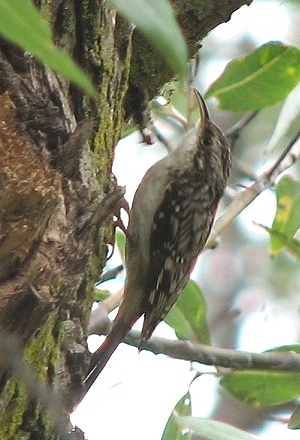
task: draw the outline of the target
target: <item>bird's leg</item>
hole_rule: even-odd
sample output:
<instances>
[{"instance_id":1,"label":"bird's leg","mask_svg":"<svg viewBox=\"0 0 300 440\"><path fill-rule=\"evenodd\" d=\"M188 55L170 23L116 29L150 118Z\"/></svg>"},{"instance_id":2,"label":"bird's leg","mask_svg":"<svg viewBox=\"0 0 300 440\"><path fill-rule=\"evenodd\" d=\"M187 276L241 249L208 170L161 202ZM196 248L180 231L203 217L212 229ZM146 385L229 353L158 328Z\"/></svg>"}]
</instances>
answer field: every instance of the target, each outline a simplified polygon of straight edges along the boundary
<instances>
[{"instance_id":1,"label":"bird's leg","mask_svg":"<svg viewBox=\"0 0 300 440\"><path fill-rule=\"evenodd\" d=\"M128 216L129 218L130 214L130 208L128 203L124 196L120 202L118 207L117 212L114 213L115 218L115 227L119 227L124 233L127 237L127 229L124 224L121 218L121 209L124 209Z\"/></svg>"},{"instance_id":2,"label":"bird's leg","mask_svg":"<svg viewBox=\"0 0 300 440\"><path fill-rule=\"evenodd\" d=\"M114 252L115 246L115 238L116 228L119 227L125 235L127 238L128 236L127 228L126 228L121 217L121 210L124 209L128 216L129 218L130 214L130 208L128 203L124 196L120 201L116 210L114 213L114 219L112 227L112 233L111 238L108 244L110 244L112 248L107 258L108 261L112 256Z\"/></svg>"}]
</instances>

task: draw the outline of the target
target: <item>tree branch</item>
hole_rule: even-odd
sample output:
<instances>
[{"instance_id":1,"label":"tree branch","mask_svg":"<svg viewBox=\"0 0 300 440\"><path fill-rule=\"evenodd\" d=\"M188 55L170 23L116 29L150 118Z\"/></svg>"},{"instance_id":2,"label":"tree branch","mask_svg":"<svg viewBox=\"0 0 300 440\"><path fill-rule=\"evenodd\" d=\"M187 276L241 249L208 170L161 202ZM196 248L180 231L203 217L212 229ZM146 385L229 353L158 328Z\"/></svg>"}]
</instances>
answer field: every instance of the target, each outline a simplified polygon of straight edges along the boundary
<instances>
[{"instance_id":1,"label":"tree branch","mask_svg":"<svg viewBox=\"0 0 300 440\"><path fill-rule=\"evenodd\" d=\"M296 372L300 372L300 355L293 351L256 353L247 352L234 349L226 349L199 344L188 341L176 340L172 340L156 336L152 336L144 348L146 350L156 354L162 354L174 358L218 367L229 368L235 370L267 370ZM90 334L92 333L100 335L107 334L112 324L108 319L98 320L97 329L94 327L90 329ZM140 332L136 330L131 330L127 335L123 342L131 346L138 347L140 340ZM97 311L93 313L98 313L98 317L100 312ZM101 304L98 308L101 309Z\"/></svg>"},{"instance_id":2,"label":"tree branch","mask_svg":"<svg viewBox=\"0 0 300 440\"><path fill-rule=\"evenodd\" d=\"M164 354L173 358L202 363L202 364L234 369L235 370L247 370L252 369L285 371L300 372L300 355L293 351L279 352L252 353L241 351L234 349L225 349L217 347L213 347L200 344L194 344L189 341L180 341L178 340L170 341L164 338L153 337L148 343L145 349L156 354ZM134 339L134 346L137 346L139 340Z\"/></svg>"}]
</instances>

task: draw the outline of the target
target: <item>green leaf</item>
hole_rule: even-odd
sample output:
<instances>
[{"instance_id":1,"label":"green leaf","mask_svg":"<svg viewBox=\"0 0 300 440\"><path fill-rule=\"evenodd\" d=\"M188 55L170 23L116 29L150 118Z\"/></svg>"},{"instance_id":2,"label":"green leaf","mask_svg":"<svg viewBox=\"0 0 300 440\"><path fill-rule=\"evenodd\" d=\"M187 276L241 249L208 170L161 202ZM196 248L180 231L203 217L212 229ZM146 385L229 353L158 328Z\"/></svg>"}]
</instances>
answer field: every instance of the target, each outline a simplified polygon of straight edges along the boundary
<instances>
[{"instance_id":1,"label":"green leaf","mask_svg":"<svg viewBox=\"0 0 300 440\"><path fill-rule=\"evenodd\" d=\"M221 387L223 387L236 398L245 403L258 407L274 405L291 401L298 398L300 395L300 373L277 371L272 371L237 371L229 374L220 380Z\"/></svg>"},{"instance_id":2,"label":"green leaf","mask_svg":"<svg viewBox=\"0 0 300 440\"><path fill-rule=\"evenodd\" d=\"M271 230L273 231L270 241L270 253L275 256L286 245L291 247L291 249L296 246L296 240L292 240L294 235L300 227L300 182L294 180L288 176L284 176L279 182L276 187L277 206L277 210ZM291 238L290 243L286 241ZM283 240L285 236L287 240Z\"/></svg>"},{"instance_id":3,"label":"green leaf","mask_svg":"<svg viewBox=\"0 0 300 440\"><path fill-rule=\"evenodd\" d=\"M211 86L206 95L207 97L216 96L220 101L220 108L236 111L245 111L256 110L270 106L284 99L297 84L300 79L300 51L297 47L285 45L279 42L271 42L260 47L244 57L233 60L227 66L221 77Z\"/></svg>"},{"instance_id":4,"label":"green leaf","mask_svg":"<svg viewBox=\"0 0 300 440\"><path fill-rule=\"evenodd\" d=\"M126 237L125 233L117 229L115 233L115 239L116 243L121 255L122 260L125 261L125 251L126 241Z\"/></svg>"},{"instance_id":5,"label":"green leaf","mask_svg":"<svg viewBox=\"0 0 300 440\"><path fill-rule=\"evenodd\" d=\"M186 44L181 30L177 22L171 5L168 0L161 0L157 1L149 0L109 0L120 12L124 16L146 35L146 36L167 61L175 73L184 79L187 74L188 57Z\"/></svg>"},{"instance_id":6,"label":"green leaf","mask_svg":"<svg viewBox=\"0 0 300 440\"><path fill-rule=\"evenodd\" d=\"M300 81L298 84L292 91L284 102L281 108L276 125L269 141L267 145L267 150L271 152L277 150L283 149L291 140L295 138L298 132L299 128L300 100Z\"/></svg>"},{"instance_id":7,"label":"green leaf","mask_svg":"<svg viewBox=\"0 0 300 440\"><path fill-rule=\"evenodd\" d=\"M94 296L93 300L97 302L100 302L104 300L110 296L111 294L109 290L101 290L97 288L94 288Z\"/></svg>"},{"instance_id":8,"label":"green leaf","mask_svg":"<svg viewBox=\"0 0 300 440\"><path fill-rule=\"evenodd\" d=\"M295 257L300 260L300 242L297 240L292 238L292 239L288 237L282 233L275 230L269 228L263 225L258 225L268 232L271 237L271 239L276 239L279 245L280 244L290 253Z\"/></svg>"},{"instance_id":9,"label":"green leaf","mask_svg":"<svg viewBox=\"0 0 300 440\"><path fill-rule=\"evenodd\" d=\"M189 390L177 403L172 412L165 427L161 440L188 440L192 437L189 432L182 431L178 425L177 420L177 416L191 416L191 400Z\"/></svg>"},{"instance_id":10,"label":"green leaf","mask_svg":"<svg viewBox=\"0 0 300 440\"><path fill-rule=\"evenodd\" d=\"M193 417L181 417L177 417L177 422L180 426L182 430L189 430L196 434L201 435L201 438L204 438L208 440L253 440L257 438L241 430L222 422L212 420Z\"/></svg>"},{"instance_id":11,"label":"green leaf","mask_svg":"<svg viewBox=\"0 0 300 440\"><path fill-rule=\"evenodd\" d=\"M0 0L0 34L10 41L20 46L35 56L44 63L85 90L91 96L96 97L97 94L86 74L75 64L69 56L54 45L51 38L51 31L48 23L43 18L33 4L31 0Z\"/></svg>"},{"instance_id":12,"label":"green leaf","mask_svg":"<svg viewBox=\"0 0 300 440\"><path fill-rule=\"evenodd\" d=\"M206 316L206 305L204 297L198 286L194 281L190 280L182 292L179 298L165 318L165 322L175 330L176 334L179 339L188 340L208 345L210 344L210 336Z\"/></svg>"},{"instance_id":13,"label":"green leaf","mask_svg":"<svg viewBox=\"0 0 300 440\"><path fill-rule=\"evenodd\" d=\"M220 383L225 389L242 402L259 407L279 404L291 401L300 397L300 373L296 372L272 371L250 370L252 371L237 371L229 374L222 378ZM265 352L294 352L300 355L300 345L293 344L276 347Z\"/></svg>"},{"instance_id":14,"label":"green leaf","mask_svg":"<svg viewBox=\"0 0 300 440\"><path fill-rule=\"evenodd\" d=\"M298 408L292 415L288 424L288 428L293 429L300 429L300 408Z\"/></svg>"},{"instance_id":15,"label":"green leaf","mask_svg":"<svg viewBox=\"0 0 300 440\"><path fill-rule=\"evenodd\" d=\"M264 351L267 352L288 352L292 351L298 354L300 354L300 345L298 344L288 344L290 345L286 345L275 347L271 349Z\"/></svg>"}]
</instances>

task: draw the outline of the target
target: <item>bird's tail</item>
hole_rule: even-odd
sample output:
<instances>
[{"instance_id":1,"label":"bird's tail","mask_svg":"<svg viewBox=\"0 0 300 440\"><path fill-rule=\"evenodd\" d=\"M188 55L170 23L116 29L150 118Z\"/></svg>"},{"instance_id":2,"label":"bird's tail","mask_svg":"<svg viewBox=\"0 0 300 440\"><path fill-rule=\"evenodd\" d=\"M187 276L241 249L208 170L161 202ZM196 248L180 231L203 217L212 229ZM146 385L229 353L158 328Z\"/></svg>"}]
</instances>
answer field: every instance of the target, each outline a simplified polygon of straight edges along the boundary
<instances>
[{"instance_id":1,"label":"bird's tail","mask_svg":"<svg viewBox=\"0 0 300 440\"><path fill-rule=\"evenodd\" d=\"M89 367L84 383L86 394L106 365L112 355L120 343L124 338L130 329L133 324L129 326L125 325L123 321L115 321L113 327L100 347L92 355Z\"/></svg>"},{"instance_id":2,"label":"bird's tail","mask_svg":"<svg viewBox=\"0 0 300 440\"><path fill-rule=\"evenodd\" d=\"M74 410L83 399L90 389L116 349L123 338L126 334L128 330L121 328L122 334L117 326L112 328L111 332L106 336L106 338L102 344L92 355L88 371L85 378L83 382L83 390L73 409Z\"/></svg>"},{"instance_id":3,"label":"bird's tail","mask_svg":"<svg viewBox=\"0 0 300 440\"><path fill-rule=\"evenodd\" d=\"M120 343L125 337L128 332L137 319L136 319L128 325L121 317L117 316L110 332L102 344L92 355L88 371L85 378L83 383L84 387L82 392L73 408L73 410L76 408L88 392L91 387L94 383L97 378L104 368L112 355Z\"/></svg>"}]
</instances>

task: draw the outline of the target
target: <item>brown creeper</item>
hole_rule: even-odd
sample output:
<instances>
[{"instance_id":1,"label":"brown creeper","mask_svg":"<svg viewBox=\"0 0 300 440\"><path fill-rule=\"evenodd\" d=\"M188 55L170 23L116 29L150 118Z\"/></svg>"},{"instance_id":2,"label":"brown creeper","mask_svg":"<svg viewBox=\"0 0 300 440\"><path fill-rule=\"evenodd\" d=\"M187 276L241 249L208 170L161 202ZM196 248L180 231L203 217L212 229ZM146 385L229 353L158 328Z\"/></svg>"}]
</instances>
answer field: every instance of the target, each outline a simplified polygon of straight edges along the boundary
<instances>
[{"instance_id":1,"label":"brown creeper","mask_svg":"<svg viewBox=\"0 0 300 440\"><path fill-rule=\"evenodd\" d=\"M127 275L123 299L111 331L104 342L93 355L85 381L86 393L119 344L136 321L144 314L144 320L139 348L142 349L156 327L164 318L178 297L188 280L197 258L204 246L209 235L219 201L223 194L230 171L230 151L224 134L210 121L206 106L200 94L196 91L201 114L201 121L198 127L189 130L177 148L150 168L142 180L137 190L133 201L127 233L126 254L126 263Z\"/></svg>"}]
</instances>

